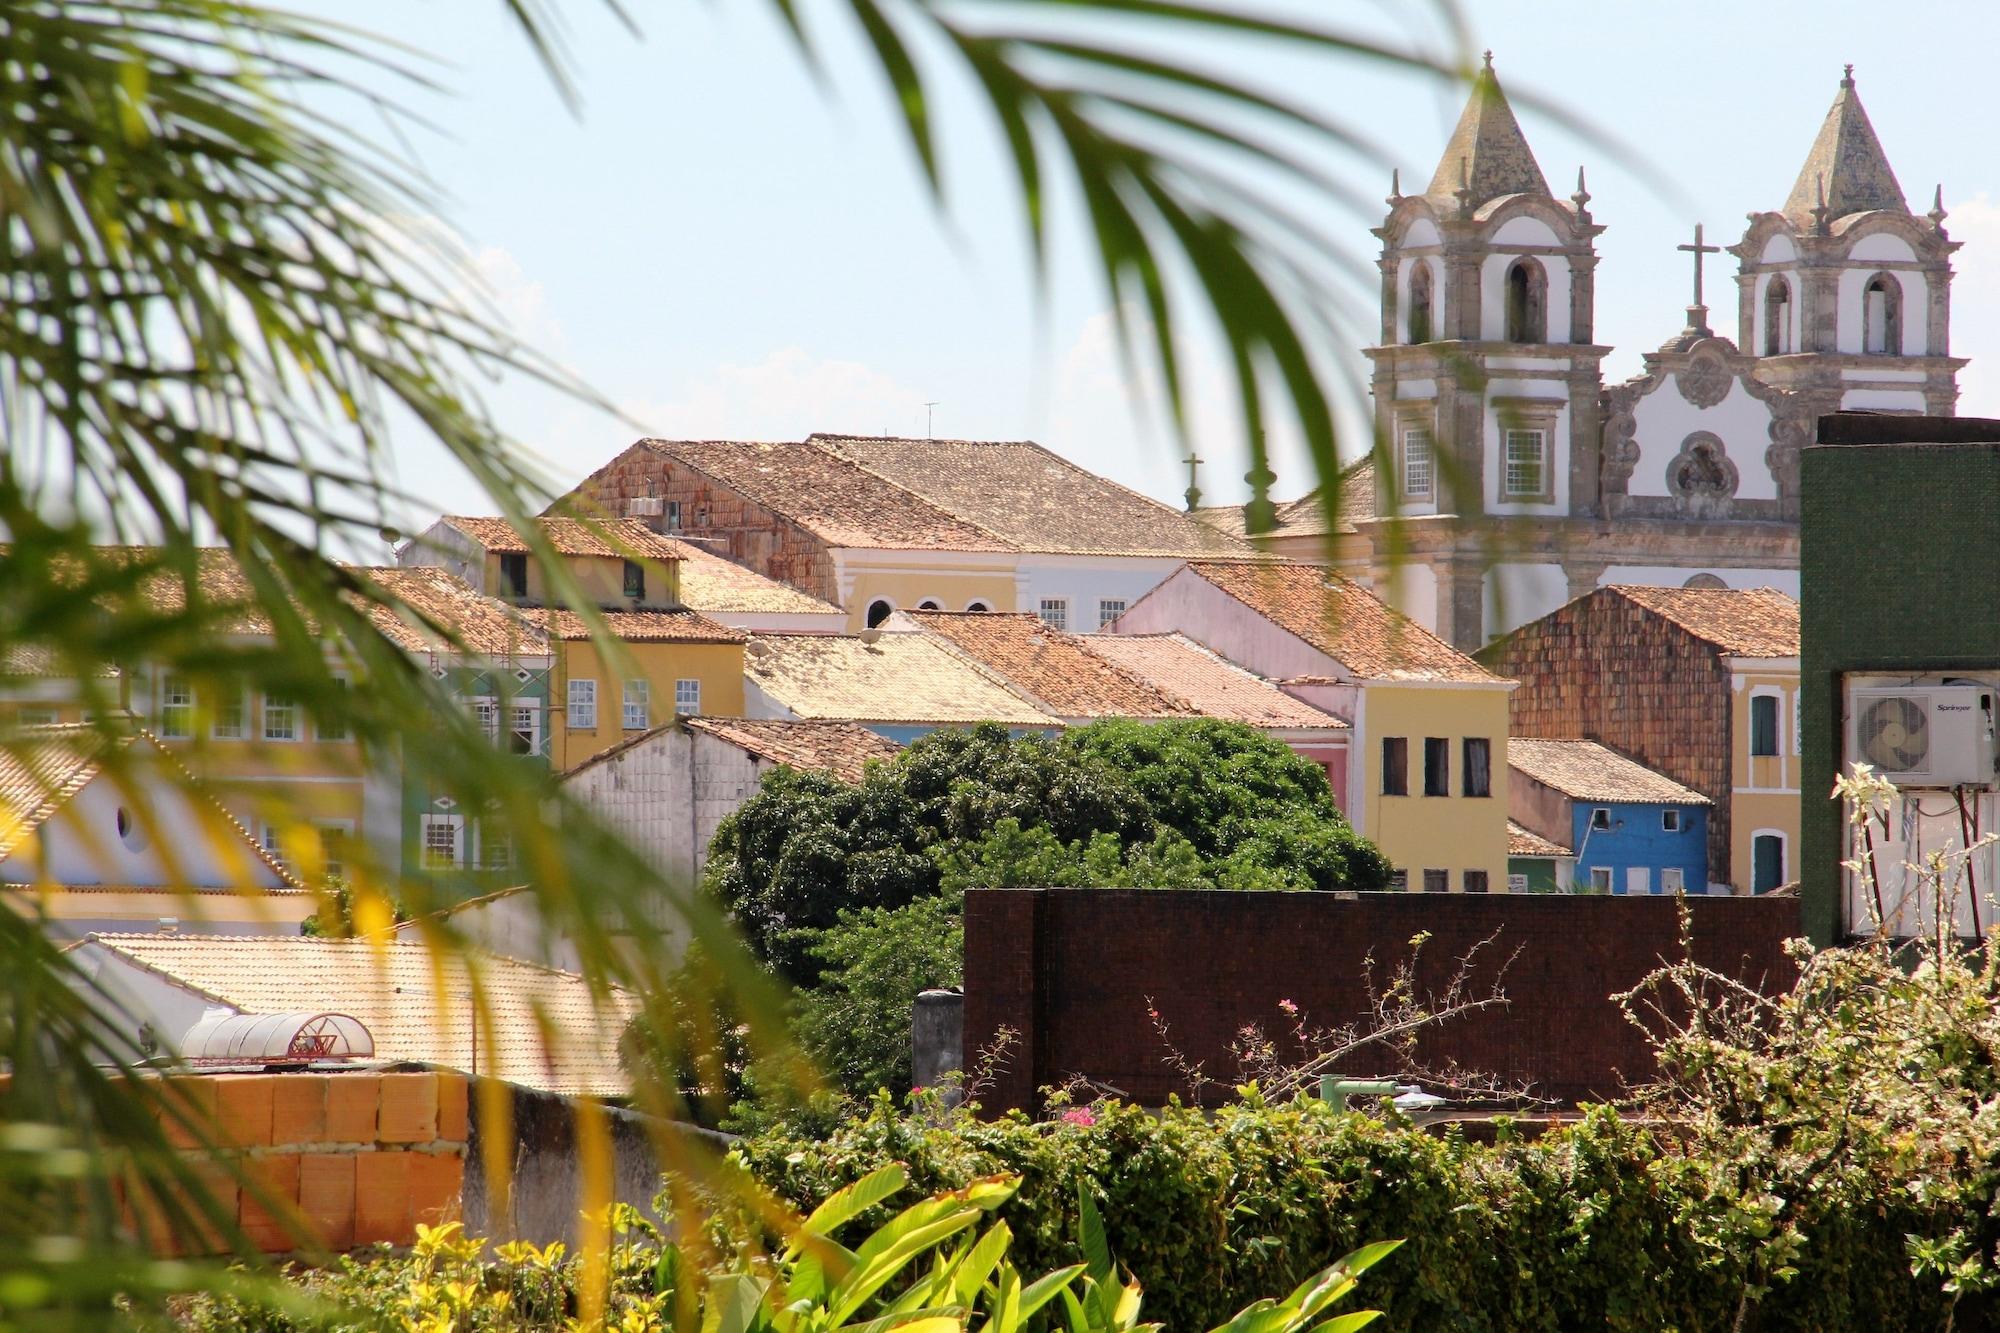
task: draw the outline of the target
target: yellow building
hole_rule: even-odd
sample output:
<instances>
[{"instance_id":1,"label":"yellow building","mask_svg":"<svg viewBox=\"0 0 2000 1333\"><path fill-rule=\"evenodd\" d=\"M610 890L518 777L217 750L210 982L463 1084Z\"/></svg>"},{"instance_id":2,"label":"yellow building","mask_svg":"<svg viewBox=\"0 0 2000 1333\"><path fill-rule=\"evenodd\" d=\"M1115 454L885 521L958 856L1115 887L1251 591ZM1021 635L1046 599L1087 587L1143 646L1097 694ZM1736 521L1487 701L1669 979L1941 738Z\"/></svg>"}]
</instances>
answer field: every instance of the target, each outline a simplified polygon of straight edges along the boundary
<instances>
[{"instance_id":1,"label":"yellow building","mask_svg":"<svg viewBox=\"0 0 2000 1333\"><path fill-rule=\"evenodd\" d=\"M560 517L534 520L536 530L570 576L576 596L596 609L603 626L599 635L585 615L562 606L564 590L550 586L527 538L503 518L444 517L397 553L405 568L440 567L512 605L548 637L555 660L550 682L549 755L557 771L566 771L624 740L683 715L741 716L744 711L743 649L749 635L687 606L683 600L683 566L695 566L687 584L712 603L755 618L802 619L825 631L835 609L745 571L721 569L719 560L628 520L599 525Z\"/></svg>"},{"instance_id":2,"label":"yellow building","mask_svg":"<svg viewBox=\"0 0 2000 1333\"><path fill-rule=\"evenodd\" d=\"M1358 831L1377 844L1412 891L1502 892L1508 881L1507 698L1512 686L1350 581L1316 567L1275 561L1192 561L1127 610L1113 629L1120 634L1179 632L1352 725L1343 808Z\"/></svg>"},{"instance_id":3,"label":"yellow building","mask_svg":"<svg viewBox=\"0 0 2000 1333\"><path fill-rule=\"evenodd\" d=\"M1799 879L1798 849L1801 812L1802 735L1798 718L1801 700L1799 660L1796 651L1785 656L1728 655L1732 704L1730 711L1730 862L1735 886L1750 891L1766 890Z\"/></svg>"}]
</instances>

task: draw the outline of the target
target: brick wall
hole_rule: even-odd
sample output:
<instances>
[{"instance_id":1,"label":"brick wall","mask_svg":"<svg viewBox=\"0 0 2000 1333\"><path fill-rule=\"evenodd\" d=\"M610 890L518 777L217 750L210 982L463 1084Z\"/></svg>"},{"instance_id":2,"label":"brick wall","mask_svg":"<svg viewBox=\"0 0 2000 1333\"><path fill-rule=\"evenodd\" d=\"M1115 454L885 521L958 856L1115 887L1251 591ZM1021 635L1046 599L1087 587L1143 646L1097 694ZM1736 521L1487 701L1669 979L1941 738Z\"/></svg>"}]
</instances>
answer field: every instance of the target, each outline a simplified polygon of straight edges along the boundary
<instances>
[{"instance_id":1,"label":"brick wall","mask_svg":"<svg viewBox=\"0 0 2000 1333\"><path fill-rule=\"evenodd\" d=\"M1374 954L1378 979L1407 955L1410 937L1430 931L1418 975L1422 987L1441 988L1463 955L1490 936L1479 975L1489 980L1504 961L1508 1006L1462 1017L1425 1035L1422 1058L1535 1082L1540 1093L1566 1102L1612 1096L1653 1070L1644 1040L1608 998L1678 952L1678 902L1673 898L1361 895L1055 889L971 891L965 905L965 1054L975 1064L1003 1026L1020 1034L983 1103L990 1112L1034 1105L1036 1089L1082 1074L1150 1105L1187 1092L1146 1012L1156 1008L1175 1046L1227 1087L1235 1076L1229 1043L1245 1023L1281 1031L1280 1000L1292 1000L1319 1026L1357 1019L1367 1008L1367 958ZM1780 987L1796 975L1781 943L1800 932L1797 898L1690 898L1694 957L1747 983ZM1387 1072L1391 1060L1361 1060L1347 1074Z\"/></svg>"},{"instance_id":2,"label":"brick wall","mask_svg":"<svg viewBox=\"0 0 2000 1333\"><path fill-rule=\"evenodd\" d=\"M1732 682L1727 661L1717 649L1612 591L1600 590L1522 628L1477 655L1492 671L1521 682L1510 698L1510 734L1525 737L1593 739L1607 745L1709 797L1715 803L1708 826L1709 876L1717 881L1731 878Z\"/></svg>"},{"instance_id":3,"label":"brick wall","mask_svg":"<svg viewBox=\"0 0 2000 1333\"><path fill-rule=\"evenodd\" d=\"M704 547L766 576L833 603L841 602L833 562L824 541L737 491L637 443L577 487L576 495L593 501L613 516L623 516L628 499L650 496L681 504L682 536L703 540Z\"/></svg>"},{"instance_id":4,"label":"brick wall","mask_svg":"<svg viewBox=\"0 0 2000 1333\"><path fill-rule=\"evenodd\" d=\"M467 1078L450 1071L384 1072L374 1070L335 1073L219 1074L192 1075L176 1080L197 1118L211 1118L225 1150L324 1246L336 1250L380 1242L409 1245L418 1223L435 1224L460 1217L469 1131ZM198 1171L253 1244L271 1253L299 1249L294 1228L234 1180L222 1163L204 1159ZM173 1237L157 1202L144 1194L128 1200L127 1214L160 1253L200 1247ZM170 1118L166 1123L169 1141L192 1149L195 1140Z\"/></svg>"}]
</instances>

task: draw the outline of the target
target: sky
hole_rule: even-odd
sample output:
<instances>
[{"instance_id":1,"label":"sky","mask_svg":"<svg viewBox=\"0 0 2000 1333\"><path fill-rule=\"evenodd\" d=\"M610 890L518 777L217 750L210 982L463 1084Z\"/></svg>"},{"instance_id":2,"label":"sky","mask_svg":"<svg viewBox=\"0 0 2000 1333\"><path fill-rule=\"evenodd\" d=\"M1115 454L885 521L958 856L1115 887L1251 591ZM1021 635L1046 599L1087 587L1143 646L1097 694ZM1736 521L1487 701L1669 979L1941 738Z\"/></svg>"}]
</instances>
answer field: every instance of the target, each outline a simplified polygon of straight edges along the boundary
<instances>
[{"instance_id":1,"label":"sky","mask_svg":"<svg viewBox=\"0 0 2000 1333\"><path fill-rule=\"evenodd\" d=\"M435 56L439 92L406 97L427 124L396 133L438 187L440 220L460 236L512 336L557 358L629 417L629 423L517 376L487 384L489 405L560 487L574 484L643 433L679 437L793 439L818 431L1035 439L1082 465L1175 504L1188 478L1157 415L1139 414L1118 354L1112 309L1068 189L1055 192L1052 260L1039 293L1002 144L962 80L944 70L937 110L949 189L942 208L929 195L881 82L835 0L804 0L824 47L817 80L778 27L772 0L630 6L642 37L584 0L566 4L581 107L568 109L498 0L432 0L383 8L374 28ZM2000 39L2000 6L1909 1L1891 10L1834 0L1800 3L1470 0L1473 48L1489 47L1552 189L1565 197L1585 164L1599 237L1597 340L1616 347L1604 369L1614 383L1681 327L1690 283L1688 257L1674 250L1701 221L1712 243L1737 240L1747 213L1783 203L1848 63L1906 195L1920 213L1941 183L1957 254L1952 350L1973 360L1961 377L1961 413L2000 415L2000 161L1989 134L1991 53ZM1360 127L1382 143L1410 192L1423 188L1463 101L1464 88L1351 60L1248 42L1206 44L1202 60ZM1192 422L1208 502L1242 499L1244 459L1220 359L1200 341L1190 346ZM396 476L432 512L490 512L479 489L413 427L397 431ZM1437 41L1397 4L1298 0L1288 11L1406 44ZM1367 218L1322 204L1314 224L1364 266L1377 252ZM1301 494L1314 480L1288 432L1273 430L1279 498ZM1718 332L1735 331L1733 258L1710 259L1709 301ZM1348 162L1345 177L1370 200L1388 194L1386 167ZM321 5L367 27L368 14ZM1566 115L1524 107L1532 95Z\"/></svg>"}]
</instances>

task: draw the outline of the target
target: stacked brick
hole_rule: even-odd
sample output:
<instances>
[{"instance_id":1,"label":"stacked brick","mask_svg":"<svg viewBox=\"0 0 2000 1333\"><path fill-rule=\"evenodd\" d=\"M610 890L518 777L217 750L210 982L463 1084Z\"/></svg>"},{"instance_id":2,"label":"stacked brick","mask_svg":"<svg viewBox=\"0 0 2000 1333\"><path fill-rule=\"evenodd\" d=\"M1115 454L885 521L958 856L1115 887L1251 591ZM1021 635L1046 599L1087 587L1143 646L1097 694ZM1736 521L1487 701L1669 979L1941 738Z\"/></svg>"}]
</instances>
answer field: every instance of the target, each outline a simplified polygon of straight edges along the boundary
<instances>
[{"instance_id":1,"label":"stacked brick","mask_svg":"<svg viewBox=\"0 0 2000 1333\"><path fill-rule=\"evenodd\" d=\"M195 1119L212 1122L218 1143L271 1198L268 1207L221 1162L203 1157L195 1172L237 1222L249 1242L268 1253L300 1249L299 1228L326 1249L339 1250L377 1243L410 1244L418 1226L458 1219L469 1135L468 1084L464 1075L447 1071L396 1073L358 1071L349 1073L218 1074L190 1076L177 1081ZM172 1236L155 1204L142 1204L133 1219L161 1252L221 1247L217 1236L206 1246ZM169 1142L192 1151L196 1138L170 1117L164 1122Z\"/></svg>"}]
</instances>

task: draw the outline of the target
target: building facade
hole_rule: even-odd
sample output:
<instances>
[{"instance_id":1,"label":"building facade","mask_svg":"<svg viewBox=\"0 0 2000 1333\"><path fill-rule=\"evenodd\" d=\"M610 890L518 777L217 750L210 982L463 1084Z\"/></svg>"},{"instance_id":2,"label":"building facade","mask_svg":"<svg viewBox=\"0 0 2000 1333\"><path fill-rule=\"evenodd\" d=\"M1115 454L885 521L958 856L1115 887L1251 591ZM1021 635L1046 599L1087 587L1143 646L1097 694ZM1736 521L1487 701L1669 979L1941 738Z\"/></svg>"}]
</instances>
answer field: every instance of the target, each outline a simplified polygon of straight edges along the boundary
<instances>
[{"instance_id":1,"label":"building facade","mask_svg":"<svg viewBox=\"0 0 2000 1333\"><path fill-rule=\"evenodd\" d=\"M1706 797L1594 742L1579 740L1516 739L1509 744L1511 814L1513 823L1549 842L1568 845L1567 865L1554 884L1555 891L1611 894L1704 893L1709 886L1707 818L1711 803Z\"/></svg>"}]
</instances>

